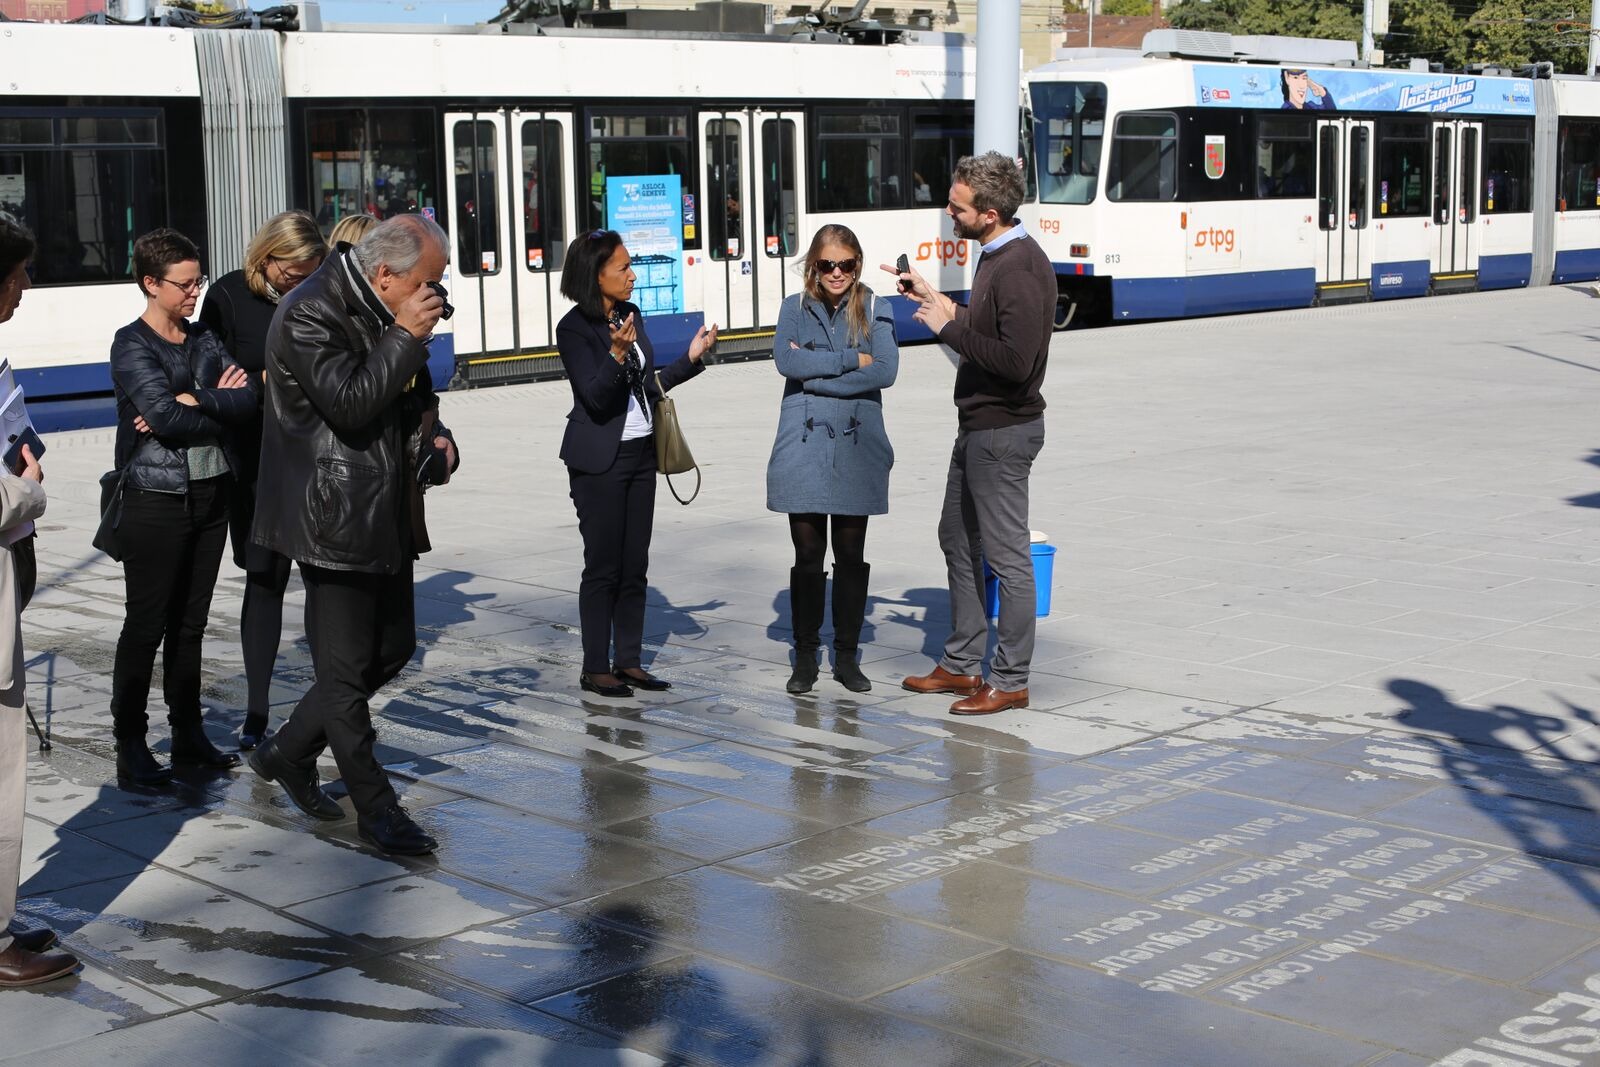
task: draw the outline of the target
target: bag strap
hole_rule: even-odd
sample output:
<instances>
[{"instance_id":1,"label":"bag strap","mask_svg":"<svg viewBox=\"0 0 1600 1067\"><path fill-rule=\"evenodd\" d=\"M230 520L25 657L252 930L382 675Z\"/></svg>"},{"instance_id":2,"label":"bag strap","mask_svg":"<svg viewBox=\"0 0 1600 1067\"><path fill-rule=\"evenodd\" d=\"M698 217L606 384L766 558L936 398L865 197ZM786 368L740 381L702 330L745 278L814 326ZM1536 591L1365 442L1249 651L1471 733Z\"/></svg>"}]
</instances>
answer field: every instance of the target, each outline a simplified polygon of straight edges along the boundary
<instances>
[{"instance_id":1,"label":"bag strap","mask_svg":"<svg viewBox=\"0 0 1600 1067\"><path fill-rule=\"evenodd\" d=\"M686 506L694 501L697 497L701 487L701 473L697 464L693 469L696 476L696 485L692 494L686 499L679 495L672 483L670 474L663 475L675 499L682 505Z\"/></svg>"}]
</instances>

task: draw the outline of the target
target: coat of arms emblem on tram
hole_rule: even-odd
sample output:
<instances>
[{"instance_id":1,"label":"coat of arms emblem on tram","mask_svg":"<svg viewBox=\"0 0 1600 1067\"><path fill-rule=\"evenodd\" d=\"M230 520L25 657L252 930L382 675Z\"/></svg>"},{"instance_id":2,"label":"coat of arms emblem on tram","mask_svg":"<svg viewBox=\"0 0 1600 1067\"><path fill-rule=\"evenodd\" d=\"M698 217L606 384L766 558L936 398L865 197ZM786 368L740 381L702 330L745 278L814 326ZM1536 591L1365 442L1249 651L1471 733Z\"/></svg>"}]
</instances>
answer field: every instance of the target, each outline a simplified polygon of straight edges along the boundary
<instances>
[{"instance_id":1,"label":"coat of arms emblem on tram","mask_svg":"<svg viewBox=\"0 0 1600 1067\"><path fill-rule=\"evenodd\" d=\"M1204 156L1205 174L1208 179L1216 180L1222 178L1225 171L1226 137L1222 135L1206 135L1204 139Z\"/></svg>"}]
</instances>

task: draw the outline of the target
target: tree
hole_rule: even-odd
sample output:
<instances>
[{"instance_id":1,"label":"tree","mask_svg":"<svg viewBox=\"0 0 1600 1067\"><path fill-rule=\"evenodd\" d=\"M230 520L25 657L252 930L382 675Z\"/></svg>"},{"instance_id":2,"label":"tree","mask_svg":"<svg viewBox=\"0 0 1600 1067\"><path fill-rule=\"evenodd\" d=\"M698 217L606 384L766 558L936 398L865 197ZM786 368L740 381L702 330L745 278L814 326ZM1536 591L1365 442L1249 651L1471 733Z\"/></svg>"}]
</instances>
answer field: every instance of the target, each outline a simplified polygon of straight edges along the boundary
<instances>
[{"instance_id":1,"label":"tree","mask_svg":"<svg viewBox=\"0 0 1600 1067\"><path fill-rule=\"evenodd\" d=\"M1459 69L1465 61L1467 43L1465 27L1446 0L1393 0L1389 31L1384 43L1386 56L1392 60L1403 61L1418 57L1444 66L1449 69Z\"/></svg>"},{"instance_id":2,"label":"tree","mask_svg":"<svg viewBox=\"0 0 1600 1067\"><path fill-rule=\"evenodd\" d=\"M1099 14L1111 16L1150 16L1153 12L1152 3L1147 0L1104 0L1098 10Z\"/></svg>"}]
</instances>

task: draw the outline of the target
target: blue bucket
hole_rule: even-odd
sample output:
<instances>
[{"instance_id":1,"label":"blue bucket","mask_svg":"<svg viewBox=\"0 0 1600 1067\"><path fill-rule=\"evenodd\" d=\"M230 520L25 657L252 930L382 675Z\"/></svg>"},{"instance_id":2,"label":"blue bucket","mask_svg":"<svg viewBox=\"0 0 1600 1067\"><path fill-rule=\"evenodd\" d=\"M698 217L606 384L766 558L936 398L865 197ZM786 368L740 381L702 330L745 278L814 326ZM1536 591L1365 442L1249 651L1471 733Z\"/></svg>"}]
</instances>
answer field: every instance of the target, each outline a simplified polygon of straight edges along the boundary
<instances>
[{"instance_id":1,"label":"blue bucket","mask_svg":"<svg viewBox=\"0 0 1600 1067\"><path fill-rule=\"evenodd\" d=\"M1050 613L1053 576L1053 558L1056 551L1055 547L1044 543L1033 543L1030 547L1036 587L1036 617L1046 617ZM998 617L1000 600L999 581L985 560L984 567L987 616L992 619Z\"/></svg>"}]
</instances>

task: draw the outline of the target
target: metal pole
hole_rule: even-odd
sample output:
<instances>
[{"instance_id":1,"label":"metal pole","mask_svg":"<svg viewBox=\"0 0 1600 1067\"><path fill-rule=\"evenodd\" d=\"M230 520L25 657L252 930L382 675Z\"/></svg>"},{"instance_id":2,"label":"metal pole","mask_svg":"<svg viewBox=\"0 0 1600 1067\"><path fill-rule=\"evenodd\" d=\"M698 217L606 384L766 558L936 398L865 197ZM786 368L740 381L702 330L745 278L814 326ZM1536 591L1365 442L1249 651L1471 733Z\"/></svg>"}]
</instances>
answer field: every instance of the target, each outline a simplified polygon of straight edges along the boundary
<instances>
[{"instance_id":1,"label":"metal pole","mask_svg":"<svg viewBox=\"0 0 1600 1067\"><path fill-rule=\"evenodd\" d=\"M1373 0L1364 0L1363 7L1361 54L1360 59L1370 61L1374 47L1373 20ZM1595 1L1600 4L1600 0Z\"/></svg>"},{"instance_id":2,"label":"metal pole","mask_svg":"<svg viewBox=\"0 0 1600 1067\"><path fill-rule=\"evenodd\" d=\"M1093 36L1095 5L1095 0L1088 0L1088 23L1087 46L1093 48Z\"/></svg>"},{"instance_id":3,"label":"metal pole","mask_svg":"<svg viewBox=\"0 0 1600 1067\"><path fill-rule=\"evenodd\" d=\"M1592 78L1600 64L1600 36L1596 36L1600 28L1600 0L1591 0L1591 22L1589 34L1589 44L1587 68L1587 72Z\"/></svg>"},{"instance_id":4,"label":"metal pole","mask_svg":"<svg viewBox=\"0 0 1600 1067\"><path fill-rule=\"evenodd\" d=\"M984 0L981 6L981 31L978 35L974 151L979 154L993 149L1010 158L1018 153L1018 130L1019 88L1021 81L1020 43L1021 0Z\"/></svg>"}]
</instances>

